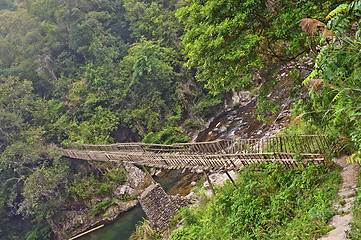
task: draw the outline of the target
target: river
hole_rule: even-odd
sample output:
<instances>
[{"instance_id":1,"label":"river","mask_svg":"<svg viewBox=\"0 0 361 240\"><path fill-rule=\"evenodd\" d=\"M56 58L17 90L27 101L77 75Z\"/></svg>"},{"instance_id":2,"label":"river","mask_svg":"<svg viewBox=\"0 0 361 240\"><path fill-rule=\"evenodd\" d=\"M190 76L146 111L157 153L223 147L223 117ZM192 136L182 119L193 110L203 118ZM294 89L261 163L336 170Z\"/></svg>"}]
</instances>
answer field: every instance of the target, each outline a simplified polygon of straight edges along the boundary
<instances>
[{"instance_id":1,"label":"river","mask_svg":"<svg viewBox=\"0 0 361 240\"><path fill-rule=\"evenodd\" d=\"M121 214L113 223L108 224L101 228L78 239L81 240L128 240L133 232L136 228L136 224L146 218L145 213L139 205L126 212ZM167 193L172 195L177 194L183 195L183 196L188 194L190 190L190 183L200 178L198 174L188 172L182 173L182 170L173 170L166 173L162 177L158 178L155 177L155 180L162 185L162 186Z\"/></svg>"}]
</instances>

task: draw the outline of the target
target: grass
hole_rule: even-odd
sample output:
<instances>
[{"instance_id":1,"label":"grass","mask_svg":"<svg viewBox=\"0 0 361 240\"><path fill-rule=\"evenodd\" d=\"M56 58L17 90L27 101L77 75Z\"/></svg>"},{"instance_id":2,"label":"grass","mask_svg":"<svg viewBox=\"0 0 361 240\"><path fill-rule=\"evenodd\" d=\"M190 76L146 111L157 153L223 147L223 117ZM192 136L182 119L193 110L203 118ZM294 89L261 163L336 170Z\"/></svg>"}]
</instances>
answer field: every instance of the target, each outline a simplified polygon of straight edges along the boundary
<instances>
[{"instance_id":1,"label":"grass","mask_svg":"<svg viewBox=\"0 0 361 240\"><path fill-rule=\"evenodd\" d=\"M217 188L215 197L196 208L187 207L181 210L179 219L184 219L184 225L182 229L173 233L171 240L192 239L297 239L313 239L321 236L330 230L327 226L328 219L334 214L329 208L338 190L338 186L341 180L338 169L329 169L322 165L309 167L305 170L299 169L287 169L283 166L271 164L246 167L237 180L238 190L229 183L223 187Z\"/></svg>"}]
</instances>

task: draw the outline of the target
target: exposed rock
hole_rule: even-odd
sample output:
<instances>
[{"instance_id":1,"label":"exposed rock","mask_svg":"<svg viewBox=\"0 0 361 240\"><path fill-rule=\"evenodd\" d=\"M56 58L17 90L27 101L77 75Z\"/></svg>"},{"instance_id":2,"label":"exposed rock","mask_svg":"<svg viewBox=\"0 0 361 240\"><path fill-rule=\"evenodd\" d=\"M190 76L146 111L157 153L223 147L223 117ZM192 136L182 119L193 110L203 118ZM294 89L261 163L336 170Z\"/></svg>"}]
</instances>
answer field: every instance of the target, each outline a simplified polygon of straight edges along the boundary
<instances>
[{"instance_id":1,"label":"exposed rock","mask_svg":"<svg viewBox=\"0 0 361 240\"><path fill-rule=\"evenodd\" d=\"M212 184L222 186L228 178L227 174L224 172L215 172L211 174L210 173L209 177L212 183ZM228 172L233 179L237 178L237 173L233 171L230 171ZM203 187L204 189L209 190L210 188L208 181L204 182Z\"/></svg>"},{"instance_id":2,"label":"exposed rock","mask_svg":"<svg viewBox=\"0 0 361 240\"><path fill-rule=\"evenodd\" d=\"M133 188L139 189L144 187L144 179L146 175L146 173L145 173L138 168L134 166L135 165L129 163L125 163L124 166L127 172L127 181L130 182Z\"/></svg>"},{"instance_id":3,"label":"exposed rock","mask_svg":"<svg viewBox=\"0 0 361 240\"><path fill-rule=\"evenodd\" d=\"M354 196L358 189L356 187L358 176L359 169L359 165L356 163L353 164L347 163L346 158L349 156L342 156L344 157L333 159L333 161L337 164L344 168L340 174L342 177L342 184L340 185L340 189L335 201L334 202L334 210L339 211L346 214L338 214L332 217L329 222L329 227L334 226L334 229L318 240L334 240L349 239L347 232L351 229L350 224L353 217L353 213L351 212L352 204L355 200ZM345 204L340 204L341 200L343 200Z\"/></svg>"},{"instance_id":4,"label":"exposed rock","mask_svg":"<svg viewBox=\"0 0 361 240\"><path fill-rule=\"evenodd\" d=\"M219 131L219 133L222 133L227 131L227 127L225 126L223 126Z\"/></svg>"},{"instance_id":5,"label":"exposed rock","mask_svg":"<svg viewBox=\"0 0 361 240\"><path fill-rule=\"evenodd\" d=\"M231 98L227 101L225 103L225 109L227 109L231 108L235 105L239 104L241 106L247 105L251 100L252 99L251 94L249 91L244 91L236 92L235 89L232 89L232 93Z\"/></svg>"},{"instance_id":6,"label":"exposed rock","mask_svg":"<svg viewBox=\"0 0 361 240\"><path fill-rule=\"evenodd\" d=\"M157 173L153 174L157 177L162 177L165 173L165 171L159 170L155 172Z\"/></svg>"},{"instance_id":7,"label":"exposed rock","mask_svg":"<svg viewBox=\"0 0 361 240\"><path fill-rule=\"evenodd\" d=\"M151 168L149 172L150 174L150 175L154 176L156 172L156 169L155 168Z\"/></svg>"},{"instance_id":8,"label":"exposed rock","mask_svg":"<svg viewBox=\"0 0 361 240\"><path fill-rule=\"evenodd\" d=\"M276 119L276 123L277 122L290 115L290 110L286 110L282 112L281 112Z\"/></svg>"},{"instance_id":9,"label":"exposed rock","mask_svg":"<svg viewBox=\"0 0 361 240\"><path fill-rule=\"evenodd\" d=\"M130 187L128 183L127 183L123 185L120 185L115 189L114 194L116 196L124 196L126 194L130 195L128 196L136 195L137 193L137 191L131 187Z\"/></svg>"},{"instance_id":10,"label":"exposed rock","mask_svg":"<svg viewBox=\"0 0 361 240\"><path fill-rule=\"evenodd\" d=\"M105 213L95 217L90 216L88 208L84 208L77 211L67 211L62 214L68 218L64 219L57 219L49 220L50 226L54 233L54 240L63 240L69 238L68 233L71 233L71 237L77 235L90 229L105 223L113 221L117 218L119 213L126 211L133 207L137 205L137 200L127 201L129 202L116 201L116 204L106 209Z\"/></svg>"},{"instance_id":11,"label":"exposed rock","mask_svg":"<svg viewBox=\"0 0 361 240\"><path fill-rule=\"evenodd\" d=\"M186 205L188 203L179 195L171 196L166 194L162 187L158 184L151 184L141 195L139 198L139 201L150 222L151 227L156 230L159 231L163 230L168 227L171 220L175 212L181 207Z\"/></svg>"}]
</instances>

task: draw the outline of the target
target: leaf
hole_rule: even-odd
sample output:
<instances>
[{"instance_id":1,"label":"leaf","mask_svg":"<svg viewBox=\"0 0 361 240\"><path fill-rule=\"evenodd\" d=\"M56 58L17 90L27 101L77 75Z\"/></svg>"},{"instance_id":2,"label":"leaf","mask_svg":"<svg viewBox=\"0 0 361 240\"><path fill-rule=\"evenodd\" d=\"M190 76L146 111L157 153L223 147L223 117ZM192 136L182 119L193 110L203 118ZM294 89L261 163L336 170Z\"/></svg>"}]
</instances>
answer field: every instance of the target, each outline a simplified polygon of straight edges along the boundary
<instances>
[{"instance_id":1,"label":"leaf","mask_svg":"<svg viewBox=\"0 0 361 240\"><path fill-rule=\"evenodd\" d=\"M329 30L325 28L320 28L320 34L325 37L332 37L336 36L336 34Z\"/></svg>"},{"instance_id":2,"label":"leaf","mask_svg":"<svg viewBox=\"0 0 361 240\"><path fill-rule=\"evenodd\" d=\"M301 121L302 117L306 114L304 113L302 114L301 114L295 118L292 122L292 124L296 125L297 124Z\"/></svg>"},{"instance_id":3,"label":"leaf","mask_svg":"<svg viewBox=\"0 0 361 240\"><path fill-rule=\"evenodd\" d=\"M346 12L345 11L348 6L348 4L342 4L340 5L335 9L330 12L326 17L326 18L324 19L329 20L335 16L336 15L342 12Z\"/></svg>"},{"instance_id":4,"label":"leaf","mask_svg":"<svg viewBox=\"0 0 361 240\"><path fill-rule=\"evenodd\" d=\"M320 84L324 82L324 79L312 79L308 81L307 85L313 89L313 91L317 90L320 85Z\"/></svg>"},{"instance_id":5,"label":"leaf","mask_svg":"<svg viewBox=\"0 0 361 240\"><path fill-rule=\"evenodd\" d=\"M346 160L347 162L352 164L355 163L361 163L361 159L359 155L355 153L346 158Z\"/></svg>"},{"instance_id":6,"label":"leaf","mask_svg":"<svg viewBox=\"0 0 361 240\"><path fill-rule=\"evenodd\" d=\"M313 36L313 33L315 29L319 26L324 26L326 25L322 22L318 20L310 18L304 18L299 21L299 25L303 31L307 33L311 36Z\"/></svg>"},{"instance_id":7,"label":"leaf","mask_svg":"<svg viewBox=\"0 0 361 240\"><path fill-rule=\"evenodd\" d=\"M311 79L315 77L318 73L317 69L313 70L310 74L302 83L302 85L307 85Z\"/></svg>"}]
</instances>

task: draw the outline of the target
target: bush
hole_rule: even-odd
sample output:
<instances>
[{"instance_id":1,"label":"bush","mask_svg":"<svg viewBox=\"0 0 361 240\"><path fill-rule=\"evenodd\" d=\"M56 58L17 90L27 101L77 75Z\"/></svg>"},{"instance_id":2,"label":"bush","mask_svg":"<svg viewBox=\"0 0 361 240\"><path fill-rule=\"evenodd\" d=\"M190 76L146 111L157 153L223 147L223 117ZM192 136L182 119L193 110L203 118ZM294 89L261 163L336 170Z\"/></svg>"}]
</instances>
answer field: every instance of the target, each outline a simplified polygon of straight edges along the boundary
<instances>
[{"instance_id":1,"label":"bush","mask_svg":"<svg viewBox=\"0 0 361 240\"><path fill-rule=\"evenodd\" d=\"M173 234L171 239L175 240L186 239L293 239L297 238L310 239L321 236L328 230L327 222L333 213L328 210L338 189L338 184L341 180L337 169L331 170L322 165L316 166L311 166L304 170L302 168L288 169L284 166L273 164L262 164L246 167L237 180L238 190L229 183L221 188L216 188L216 196L207 203L192 211L187 208L180 211L185 221L184 227Z\"/></svg>"}]
</instances>

